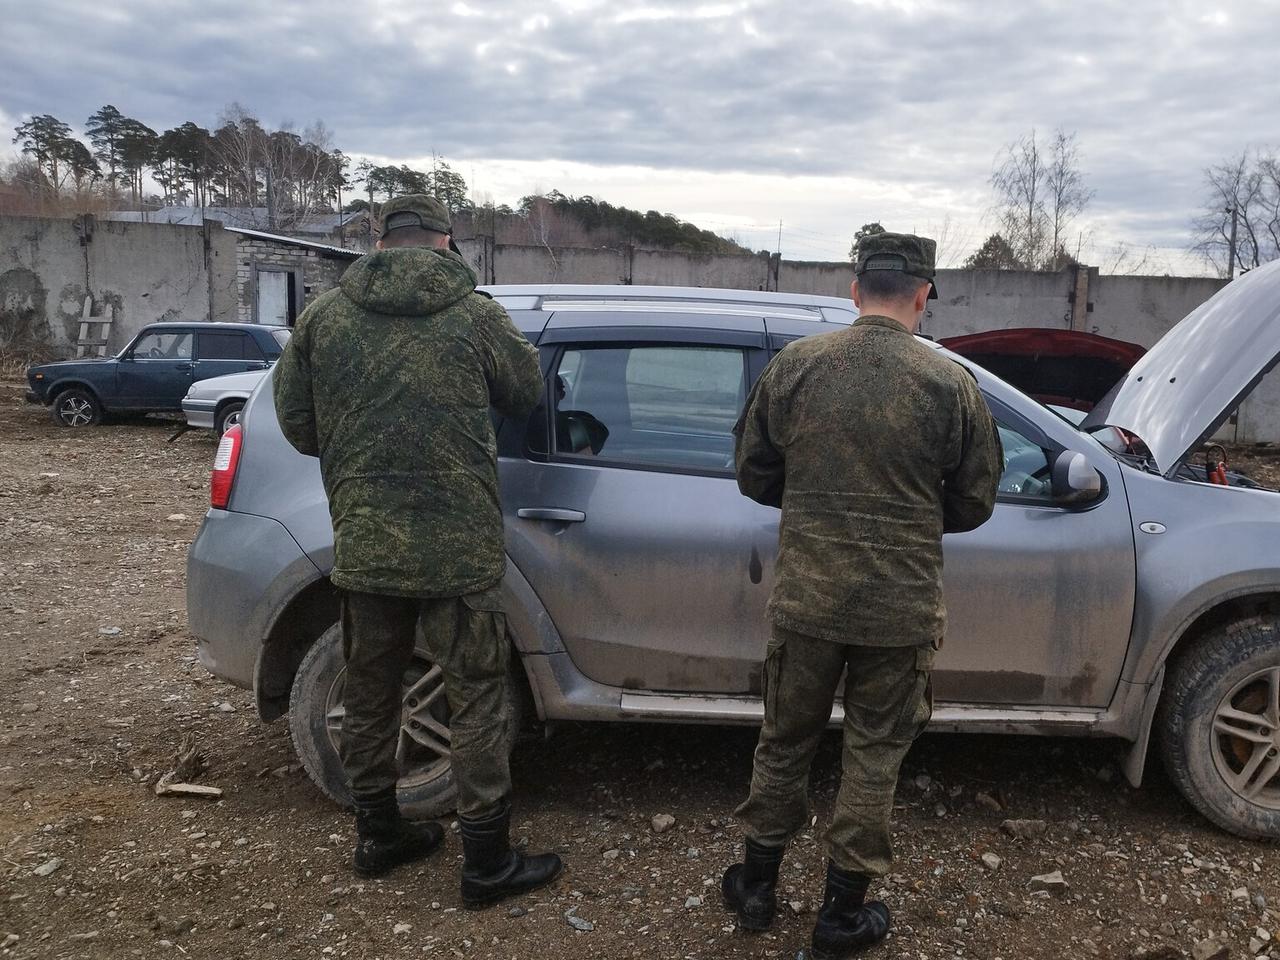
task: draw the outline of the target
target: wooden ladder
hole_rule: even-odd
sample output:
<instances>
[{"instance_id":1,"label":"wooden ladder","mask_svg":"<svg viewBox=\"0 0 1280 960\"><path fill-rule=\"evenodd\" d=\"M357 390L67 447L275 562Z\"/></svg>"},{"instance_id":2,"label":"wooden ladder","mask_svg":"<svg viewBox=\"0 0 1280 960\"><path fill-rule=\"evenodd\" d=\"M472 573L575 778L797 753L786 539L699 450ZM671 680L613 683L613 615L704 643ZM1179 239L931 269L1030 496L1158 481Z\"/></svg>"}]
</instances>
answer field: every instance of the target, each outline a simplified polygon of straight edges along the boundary
<instances>
[{"instance_id":1,"label":"wooden ladder","mask_svg":"<svg viewBox=\"0 0 1280 960\"><path fill-rule=\"evenodd\" d=\"M104 357L111 332L112 316L109 311L105 316L92 314L93 298L90 294L84 300L77 342L76 354L77 360L90 355L88 351L93 350L92 356ZM91 331L91 327L98 327L96 331Z\"/></svg>"}]
</instances>

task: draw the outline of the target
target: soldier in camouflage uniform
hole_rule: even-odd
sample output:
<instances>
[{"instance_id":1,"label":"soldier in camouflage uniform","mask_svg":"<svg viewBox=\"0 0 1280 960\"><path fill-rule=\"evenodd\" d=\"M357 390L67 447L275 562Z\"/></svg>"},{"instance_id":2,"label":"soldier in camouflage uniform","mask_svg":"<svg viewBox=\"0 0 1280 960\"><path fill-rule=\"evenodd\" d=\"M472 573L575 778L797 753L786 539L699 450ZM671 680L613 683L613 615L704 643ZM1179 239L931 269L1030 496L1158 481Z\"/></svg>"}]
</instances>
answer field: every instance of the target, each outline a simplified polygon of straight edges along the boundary
<instances>
[{"instance_id":1,"label":"soldier in camouflage uniform","mask_svg":"<svg viewBox=\"0 0 1280 960\"><path fill-rule=\"evenodd\" d=\"M755 756L750 796L736 812L746 832L746 861L727 870L722 891L744 929L765 929L773 919L777 872L787 840L808 821L807 777L839 683L845 675L843 776L827 840L829 857L825 900L814 931L814 957L840 957L878 942L888 932L888 910L864 899L870 880L886 873L891 862L890 817L900 762L931 716L930 671L944 632L942 533L972 530L990 518L1002 467L1002 451L992 418L971 373L912 335L929 298L934 297L934 241L884 232L861 242L851 294L862 315L849 329L792 342L769 364L754 388L735 430L737 478L744 495L782 510L776 582L768 608L773 630L764 671L765 718Z\"/></svg>"},{"instance_id":2,"label":"soldier in camouflage uniform","mask_svg":"<svg viewBox=\"0 0 1280 960\"><path fill-rule=\"evenodd\" d=\"M443 839L438 823L410 824L401 817L396 798L396 746L401 722L402 686L419 630L430 659L441 668L450 713L451 757L464 850L462 890L466 906L478 906L551 882L562 866L555 855L525 856L509 848L509 648L499 587L506 565L490 407L507 417L525 419L543 392L537 353L498 304L475 290L475 275L451 246L448 210L433 197L409 194L384 204L379 249L351 265L336 288L309 305L274 370L274 397L280 425L287 439L303 454L318 456L334 529L335 561L330 580L340 589L346 674L341 754L356 812L358 839L353 865L359 874L376 875L429 854Z\"/></svg>"}]
</instances>

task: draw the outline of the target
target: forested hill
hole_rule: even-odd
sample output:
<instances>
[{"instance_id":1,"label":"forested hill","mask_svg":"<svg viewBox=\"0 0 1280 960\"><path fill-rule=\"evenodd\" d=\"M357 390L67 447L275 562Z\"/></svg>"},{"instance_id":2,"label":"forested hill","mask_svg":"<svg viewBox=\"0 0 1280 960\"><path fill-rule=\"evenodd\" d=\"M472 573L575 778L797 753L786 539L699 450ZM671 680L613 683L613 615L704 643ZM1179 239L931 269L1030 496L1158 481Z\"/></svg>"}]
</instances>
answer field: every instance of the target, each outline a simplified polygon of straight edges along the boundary
<instances>
[{"instance_id":1,"label":"forested hill","mask_svg":"<svg viewBox=\"0 0 1280 960\"><path fill-rule=\"evenodd\" d=\"M546 194L526 196L515 209L506 205L477 207L455 213L455 232L458 236L491 235L500 243L535 244L553 246L605 246L632 245L638 248L712 254L750 254L754 252L741 244L668 214L655 211L642 212L589 196L573 197L554 190Z\"/></svg>"}]
</instances>

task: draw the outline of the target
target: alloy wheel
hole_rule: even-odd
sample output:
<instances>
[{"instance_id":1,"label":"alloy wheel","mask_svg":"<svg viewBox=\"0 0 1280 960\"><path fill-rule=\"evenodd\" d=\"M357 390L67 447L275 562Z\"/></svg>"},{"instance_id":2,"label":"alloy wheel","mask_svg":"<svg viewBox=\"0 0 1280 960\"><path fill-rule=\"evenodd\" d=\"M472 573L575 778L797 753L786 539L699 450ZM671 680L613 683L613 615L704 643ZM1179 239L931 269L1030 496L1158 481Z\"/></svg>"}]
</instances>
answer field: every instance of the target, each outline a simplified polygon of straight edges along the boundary
<instances>
[{"instance_id":1,"label":"alloy wheel","mask_svg":"<svg viewBox=\"0 0 1280 960\"><path fill-rule=\"evenodd\" d=\"M400 771L400 788L418 786L447 774L451 763L451 732L448 724L449 712L445 692L443 670L416 652L403 689L401 722L396 749L396 756ZM325 715L325 727L334 749L340 750L343 720L345 716L344 697L346 670L344 666L334 679L327 696Z\"/></svg>"},{"instance_id":2,"label":"alloy wheel","mask_svg":"<svg viewBox=\"0 0 1280 960\"><path fill-rule=\"evenodd\" d=\"M58 411L60 419L68 426L74 427L90 425L93 421L93 407L89 401L77 396L66 397L59 401Z\"/></svg>"},{"instance_id":3,"label":"alloy wheel","mask_svg":"<svg viewBox=\"0 0 1280 960\"><path fill-rule=\"evenodd\" d=\"M1219 774L1235 793L1250 802L1271 810L1280 810L1280 667L1268 667L1252 674L1234 687L1218 705L1213 718L1214 744L1214 762Z\"/></svg>"}]
</instances>

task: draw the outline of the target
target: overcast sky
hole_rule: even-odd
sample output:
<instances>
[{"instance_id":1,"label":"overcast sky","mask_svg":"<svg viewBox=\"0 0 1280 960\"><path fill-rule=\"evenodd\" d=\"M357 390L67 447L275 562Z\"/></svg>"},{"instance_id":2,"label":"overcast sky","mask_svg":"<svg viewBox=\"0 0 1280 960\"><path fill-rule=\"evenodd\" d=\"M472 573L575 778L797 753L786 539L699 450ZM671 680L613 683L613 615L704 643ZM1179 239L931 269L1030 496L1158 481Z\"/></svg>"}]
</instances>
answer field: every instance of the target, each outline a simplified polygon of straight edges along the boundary
<instances>
[{"instance_id":1,"label":"overcast sky","mask_svg":"<svg viewBox=\"0 0 1280 960\"><path fill-rule=\"evenodd\" d=\"M466 176L478 198L506 202L551 187L644 209L661 209L759 248L776 246L779 219L785 258L842 259L859 224L878 219L891 229L945 234L942 259L962 259L991 229L988 177L1001 146L1033 129L1077 131L1084 174L1097 195L1078 226L1088 232L1083 259L1104 264L1116 242L1153 247L1177 273L1204 269L1184 255L1191 220L1203 198L1203 168L1252 144L1279 143L1280 2L1195 0L935 2L931 0L744 0L700 3L611 0L387 0L366 4L332 0L91 0L4 0L0 48L0 127L7 131L28 114L51 113L80 129L86 116L106 102L160 130L189 119L211 127L226 104L239 100L267 123L325 121L345 152L413 165L438 152Z\"/></svg>"}]
</instances>

